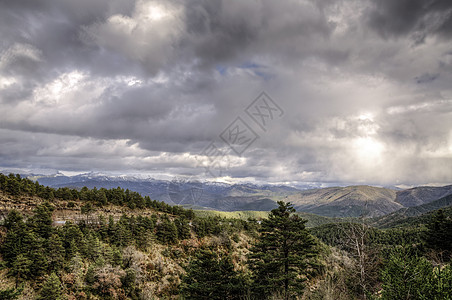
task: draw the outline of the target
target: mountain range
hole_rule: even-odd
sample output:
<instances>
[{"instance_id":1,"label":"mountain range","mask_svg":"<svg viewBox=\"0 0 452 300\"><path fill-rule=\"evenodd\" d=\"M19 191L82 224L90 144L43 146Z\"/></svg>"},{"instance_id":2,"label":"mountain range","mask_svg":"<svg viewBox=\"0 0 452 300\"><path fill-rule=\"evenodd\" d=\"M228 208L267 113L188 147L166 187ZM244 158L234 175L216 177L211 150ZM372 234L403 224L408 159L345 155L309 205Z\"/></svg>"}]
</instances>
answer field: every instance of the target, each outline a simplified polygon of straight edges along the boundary
<instances>
[{"instance_id":1,"label":"mountain range","mask_svg":"<svg viewBox=\"0 0 452 300\"><path fill-rule=\"evenodd\" d=\"M384 215L406 208L427 204L452 194L452 185L440 187L423 186L402 190L397 190L385 188L369 186L358 186L336 187L307 190L288 196L287 200L293 203L297 210L330 217L357 217L361 216L370 217L376 217Z\"/></svg>"},{"instance_id":2,"label":"mountain range","mask_svg":"<svg viewBox=\"0 0 452 300\"><path fill-rule=\"evenodd\" d=\"M198 209L226 211L242 211L246 210L267 211L277 207L276 200L290 201L298 211L330 217L380 217L402 211L404 215L408 212L419 210L424 212L430 207L440 208L436 201L452 194L452 185L440 187L423 186L400 190L400 189L369 186L364 185L340 187L314 188L310 185L293 187L284 185L260 185L247 183L233 184L214 182L204 182L181 179L163 180L148 177L126 176L114 176L97 173L89 173L72 176L68 176L58 173L53 175L27 175L30 179L37 180L41 184L56 188L63 187L80 188L84 186L91 188L114 188L119 187L138 192L144 196L149 196L153 199L161 201L174 205L181 205ZM445 206L451 205L448 201L441 203Z\"/></svg>"}]
</instances>

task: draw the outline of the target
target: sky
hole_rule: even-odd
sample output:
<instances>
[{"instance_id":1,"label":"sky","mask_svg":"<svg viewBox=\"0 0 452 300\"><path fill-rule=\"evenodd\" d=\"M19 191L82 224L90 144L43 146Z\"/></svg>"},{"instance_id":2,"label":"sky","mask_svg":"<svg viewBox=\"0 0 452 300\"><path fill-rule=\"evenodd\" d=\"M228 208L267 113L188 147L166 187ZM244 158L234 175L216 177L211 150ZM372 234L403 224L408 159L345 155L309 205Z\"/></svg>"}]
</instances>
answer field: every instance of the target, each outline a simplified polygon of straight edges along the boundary
<instances>
[{"instance_id":1,"label":"sky","mask_svg":"<svg viewBox=\"0 0 452 300\"><path fill-rule=\"evenodd\" d=\"M273 1L269 0L164 0L0 0L0 170L27 170L33 172L62 172L66 174L89 172L148 174L158 176L189 176L224 181L244 181L280 183L399 185L452 184L452 0L378 0Z\"/></svg>"}]
</instances>

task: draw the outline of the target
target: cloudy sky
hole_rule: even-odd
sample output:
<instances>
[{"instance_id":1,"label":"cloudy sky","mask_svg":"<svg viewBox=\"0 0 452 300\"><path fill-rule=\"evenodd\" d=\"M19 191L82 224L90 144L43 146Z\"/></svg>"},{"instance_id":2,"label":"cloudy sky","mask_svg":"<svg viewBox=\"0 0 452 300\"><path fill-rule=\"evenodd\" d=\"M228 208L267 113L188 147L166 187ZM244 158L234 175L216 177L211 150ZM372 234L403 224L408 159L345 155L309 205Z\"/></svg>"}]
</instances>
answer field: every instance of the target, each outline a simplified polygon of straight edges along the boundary
<instances>
[{"instance_id":1,"label":"cloudy sky","mask_svg":"<svg viewBox=\"0 0 452 300\"><path fill-rule=\"evenodd\" d=\"M254 180L260 182L317 182L325 185L338 184L411 185L452 183L452 2L448 0L356 0L292 1L255 0L164 0L0 0L0 168L72 173L94 171L175 176L185 174L200 177L216 176L225 180Z\"/></svg>"}]
</instances>

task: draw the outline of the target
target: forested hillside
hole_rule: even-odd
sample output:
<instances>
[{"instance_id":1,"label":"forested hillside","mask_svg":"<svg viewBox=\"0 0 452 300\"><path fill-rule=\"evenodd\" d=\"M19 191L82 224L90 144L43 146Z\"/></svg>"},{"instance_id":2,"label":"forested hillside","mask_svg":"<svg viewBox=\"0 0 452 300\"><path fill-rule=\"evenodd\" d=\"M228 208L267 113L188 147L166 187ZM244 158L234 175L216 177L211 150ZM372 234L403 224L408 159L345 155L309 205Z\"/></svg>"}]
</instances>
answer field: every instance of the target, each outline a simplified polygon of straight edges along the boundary
<instances>
[{"instance_id":1,"label":"forested hillside","mask_svg":"<svg viewBox=\"0 0 452 300\"><path fill-rule=\"evenodd\" d=\"M452 295L452 270L450 263L452 248L452 221L447 208L413 218L417 220L382 229L374 228L370 219L353 219L352 223L344 219L335 219L331 225L321 218L316 222L318 226L307 229L305 217L298 215L290 203L278 202L277 207L267 214L251 213L247 215L207 213L203 214L143 197L138 193L120 188L106 189L89 189L49 188L14 174L6 175L0 174L0 193L3 217L0 228L0 299L450 299ZM258 220L248 217L263 217Z\"/></svg>"}]
</instances>

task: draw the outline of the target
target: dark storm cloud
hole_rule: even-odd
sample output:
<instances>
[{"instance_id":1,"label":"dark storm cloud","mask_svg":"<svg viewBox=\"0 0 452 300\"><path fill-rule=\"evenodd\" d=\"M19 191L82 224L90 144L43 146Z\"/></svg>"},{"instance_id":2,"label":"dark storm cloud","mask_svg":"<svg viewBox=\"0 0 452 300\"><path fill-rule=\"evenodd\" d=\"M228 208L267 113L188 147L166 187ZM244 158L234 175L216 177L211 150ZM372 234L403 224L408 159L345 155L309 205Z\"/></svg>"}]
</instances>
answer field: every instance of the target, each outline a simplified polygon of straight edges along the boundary
<instances>
[{"instance_id":1,"label":"dark storm cloud","mask_svg":"<svg viewBox=\"0 0 452 300\"><path fill-rule=\"evenodd\" d=\"M449 40L451 8L450 1L299 1L226 1L214 0L60 1L0 1L0 166L46 169L130 171L193 174L202 175L198 154L211 142L219 143L224 151L230 151L218 135L239 115L259 134L259 138L240 156L230 152L226 175L235 178L256 178L263 181L352 182L392 183L399 182L435 182L451 180L445 167L452 157L451 88L452 57ZM286 113L264 131L243 112L263 89L267 91ZM417 170L428 169L428 176L414 178L408 170L411 163ZM437 40L426 36L440 36Z\"/></svg>"},{"instance_id":2,"label":"dark storm cloud","mask_svg":"<svg viewBox=\"0 0 452 300\"><path fill-rule=\"evenodd\" d=\"M225 1L191 0L185 2L185 16L186 35L182 38L180 46L183 53L189 53L197 58L200 67L239 65L253 63L249 58L254 57L270 57L280 60L293 60L297 57L304 56L319 56L334 60L342 60L347 57L347 53L337 49L325 49L320 51L312 46L328 38L334 28L334 24L329 22L320 3L310 2L287 1L277 3L273 1ZM324 6L328 6L325 1Z\"/></svg>"},{"instance_id":3,"label":"dark storm cloud","mask_svg":"<svg viewBox=\"0 0 452 300\"><path fill-rule=\"evenodd\" d=\"M439 74L435 74L425 73L415 78L416 82L421 84L422 83L428 83L433 81L438 78Z\"/></svg>"},{"instance_id":4,"label":"dark storm cloud","mask_svg":"<svg viewBox=\"0 0 452 300\"><path fill-rule=\"evenodd\" d=\"M413 34L415 39L419 42L423 41L428 34L440 34L450 39L452 32L452 2L447 0L400 0L396 1L388 0L374 1L372 9L369 10L369 25L379 32L383 37L400 36L409 34Z\"/></svg>"},{"instance_id":5,"label":"dark storm cloud","mask_svg":"<svg viewBox=\"0 0 452 300\"><path fill-rule=\"evenodd\" d=\"M255 40L258 33L260 20L257 20L255 24L246 19L245 11L236 11L237 14L224 15L224 7L229 5L220 0L209 1L201 0L193 0L186 3L186 29L190 36L191 40L185 43L194 43L194 50L197 56L208 63L217 63L235 57Z\"/></svg>"},{"instance_id":6,"label":"dark storm cloud","mask_svg":"<svg viewBox=\"0 0 452 300\"><path fill-rule=\"evenodd\" d=\"M106 53L97 47L86 45L83 38L83 27L98 22L103 22L112 14L128 15L134 7L134 1L65 1L39 0L35 1L12 1L0 3L0 31L2 36L3 48L13 47L17 43L32 45L41 52L41 65L33 67L21 64L18 72L24 74L34 73L34 79L41 82L55 75L53 71L76 68L88 70L93 73L110 74L120 74L127 73L127 69L133 69L134 66L128 67L129 61L112 53Z\"/></svg>"}]
</instances>

